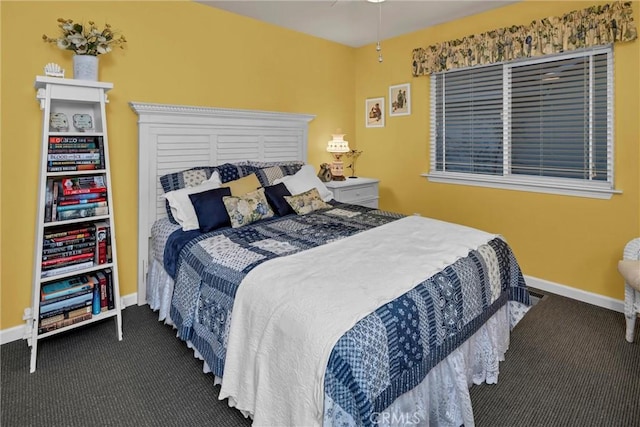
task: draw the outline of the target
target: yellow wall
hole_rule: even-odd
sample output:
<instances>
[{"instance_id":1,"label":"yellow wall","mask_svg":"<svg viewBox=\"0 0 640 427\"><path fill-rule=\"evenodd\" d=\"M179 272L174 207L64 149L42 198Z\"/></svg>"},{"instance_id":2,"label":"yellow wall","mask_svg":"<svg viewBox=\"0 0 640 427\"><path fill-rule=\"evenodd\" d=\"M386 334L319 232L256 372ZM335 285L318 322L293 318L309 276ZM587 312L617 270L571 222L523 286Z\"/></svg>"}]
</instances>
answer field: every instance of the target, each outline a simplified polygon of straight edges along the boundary
<instances>
[{"instance_id":1,"label":"yellow wall","mask_svg":"<svg viewBox=\"0 0 640 427\"><path fill-rule=\"evenodd\" d=\"M136 292L137 268L137 119L126 103L134 101L256 109L316 114L309 133L309 162L316 165L329 159L324 151L329 135L341 127L351 145L365 151L358 161L358 175L381 178L381 206L386 209L426 215L472 226L504 235L512 246L526 274L622 300L622 282L614 268L625 242L640 234L639 64L640 41L615 46L615 158L616 186L625 192L608 201L431 183L419 175L429 170L429 77L412 78L410 62L412 48L514 24L527 24L532 20L586 7L594 2L526 2L382 42L384 62L379 65L374 46L353 49L189 2L0 2L1 28L0 101L1 138L0 247L0 330L20 325L23 309L30 305L41 124L41 113L35 100L34 80L47 62L56 62L71 70L71 54L41 42L40 34L55 35L57 17L108 22L123 32L129 41L127 49L100 56L100 80L114 82L108 107L109 133L122 296ZM412 115L386 119L386 128L364 128L364 102L367 97L388 96L388 85L411 82ZM634 2L634 18L640 23L638 2Z\"/></svg>"},{"instance_id":2,"label":"yellow wall","mask_svg":"<svg viewBox=\"0 0 640 427\"><path fill-rule=\"evenodd\" d=\"M413 78L411 74L411 50L415 48L515 24L529 24L532 20L562 14L587 7L597 3L577 1L553 2L528 1L384 41L381 46L385 62L378 64L374 45L359 49L356 56L356 139L359 149L364 151L358 162L358 173L364 176L375 176L381 178L381 207L409 214L418 212L424 215L475 227L504 235L512 247L525 274L538 278L621 300L623 296L623 282L616 269L617 262L627 241L640 235L640 133L639 129L640 93L638 73L640 68L640 41L616 44L614 49L615 63L615 164L615 186L624 192L607 200L601 200L447 184L431 183L419 175L429 171L430 98L429 93L430 78L425 76ZM412 112L411 116L387 117L385 128L364 128L365 98L388 96L388 85L411 82ZM640 2L634 3L634 22L640 23Z\"/></svg>"},{"instance_id":3,"label":"yellow wall","mask_svg":"<svg viewBox=\"0 0 640 427\"><path fill-rule=\"evenodd\" d=\"M114 83L107 109L121 294L126 295L136 292L137 270L137 117L127 104L132 101L183 104L316 114L309 128L309 161L316 165L328 159L324 150L331 133L339 127L348 134L354 133L354 49L269 25L191 2L1 2L1 139L2 143L1 176L1 283L0 330L22 324L22 311L31 304L32 272L40 150L41 112L35 98L34 81L48 62L60 63L71 78L71 53L41 41L41 35L58 36L57 18L108 22L125 35L128 41L128 48L100 56L100 80Z\"/></svg>"}]
</instances>

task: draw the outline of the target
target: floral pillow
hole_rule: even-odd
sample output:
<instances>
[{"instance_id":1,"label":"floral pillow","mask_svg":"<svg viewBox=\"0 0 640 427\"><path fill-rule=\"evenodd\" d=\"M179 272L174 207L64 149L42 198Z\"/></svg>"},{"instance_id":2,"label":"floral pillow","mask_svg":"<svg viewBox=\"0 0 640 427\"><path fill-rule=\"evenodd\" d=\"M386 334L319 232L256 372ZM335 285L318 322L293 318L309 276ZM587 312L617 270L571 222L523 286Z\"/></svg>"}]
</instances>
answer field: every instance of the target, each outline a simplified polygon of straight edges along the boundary
<instances>
[{"instance_id":1,"label":"floral pillow","mask_svg":"<svg viewBox=\"0 0 640 427\"><path fill-rule=\"evenodd\" d=\"M307 191L293 196L285 196L283 197L298 215L304 215L320 209L332 208L332 206L323 201L317 188L314 187Z\"/></svg>"},{"instance_id":2,"label":"floral pillow","mask_svg":"<svg viewBox=\"0 0 640 427\"><path fill-rule=\"evenodd\" d=\"M264 189L259 187L259 189L237 197L233 196L227 196L223 197L223 201L231 222L231 227L237 228L259 220L269 218L274 216L274 212L270 207L265 196Z\"/></svg>"}]
</instances>

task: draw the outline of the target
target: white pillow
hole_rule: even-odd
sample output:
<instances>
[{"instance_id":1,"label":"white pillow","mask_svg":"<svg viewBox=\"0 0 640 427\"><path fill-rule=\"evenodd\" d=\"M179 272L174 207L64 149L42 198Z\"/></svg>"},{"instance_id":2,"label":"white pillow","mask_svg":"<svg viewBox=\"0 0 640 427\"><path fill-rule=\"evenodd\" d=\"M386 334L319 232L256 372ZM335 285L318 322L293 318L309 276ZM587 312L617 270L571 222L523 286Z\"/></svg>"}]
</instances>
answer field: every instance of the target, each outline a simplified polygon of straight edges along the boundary
<instances>
[{"instance_id":1,"label":"white pillow","mask_svg":"<svg viewBox=\"0 0 640 427\"><path fill-rule=\"evenodd\" d=\"M221 187L221 181L218 171L214 171L209 179L196 186L167 192L163 195L167 200L170 206L172 214L175 219L182 227L183 231L198 230L199 226L197 215L188 195L202 192Z\"/></svg>"},{"instance_id":2,"label":"white pillow","mask_svg":"<svg viewBox=\"0 0 640 427\"><path fill-rule=\"evenodd\" d=\"M287 176L274 180L273 185L283 182L292 195L297 195L305 192L315 187L318 191L323 201L327 202L333 199L333 194L317 176L314 167L311 165L304 165L296 174Z\"/></svg>"}]
</instances>

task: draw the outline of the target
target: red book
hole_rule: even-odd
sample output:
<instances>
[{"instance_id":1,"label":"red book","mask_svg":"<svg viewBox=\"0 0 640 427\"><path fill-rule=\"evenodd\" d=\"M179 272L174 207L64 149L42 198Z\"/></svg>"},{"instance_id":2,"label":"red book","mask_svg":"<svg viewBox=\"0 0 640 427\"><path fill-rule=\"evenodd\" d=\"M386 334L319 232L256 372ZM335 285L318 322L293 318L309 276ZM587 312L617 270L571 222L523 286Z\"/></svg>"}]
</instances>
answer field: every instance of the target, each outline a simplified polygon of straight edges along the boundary
<instances>
[{"instance_id":1,"label":"red book","mask_svg":"<svg viewBox=\"0 0 640 427\"><path fill-rule=\"evenodd\" d=\"M106 187L93 187L93 188L71 189L67 190L67 189L63 190L63 194L66 195L80 194L95 193L108 191Z\"/></svg>"},{"instance_id":2,"label":"red book","mask_svg":"<svg viewBox=\"0 0 640 427\"><path fill-rule=\"evenodd\" d=\"M66 236L53 238L49 239L48 240L55 243L84 238L88 238L93 236L93 232L91 231L86 231L88 232L83 232L75 234L70 234Z\"/></svg>"},{"instance_id":3,"label":"red book","mask_svg":"<svg viewBox=\"0 0 640 427\"><path fill-rule=\"evenodd\" d=\"M63 195L80 194L88 193L105 192L107 191L106 184L103 175L97 175L95 176L88 176L69 178L63 178L61 181L61 186Z\"/></svg>"},{"instance_id":4,"label":"red book","mask_svg":"<svg viewBox=\"0 0 640 427\"><path fill-rule=\"evenodd\" d=\"M90 246L82 249L69 250L65 252L61 252L56 254L45 255L43 254L42 260L47 261L78 255L93 253L95 250L93 246Z\"/></svg>"},{"instance_id":5,"label":"red book","mask_svg":"<svg viewBox=\"0 0 640 427\"><path fill-rule=\"evenodd\" d=\"M94 255L92 252L88 253L58 258L42 261L42 267L48 267L60 264L82 260L88 260L93 259Z\"/></svg>"},{"instance_id":6,"label":"red book","mask_svg":"<svg viewBox=\"0 0 640 427\"><path fill-rule=\"evenodd\" d=\"M92 227L87 227L81 226L81 227L64 230L58 230L54 232L44 234L44 239L50 239L64 237L81 234L87 233L93 231Z\"/></svg>"},{"instance_id":7,"label":"red book","mask_svg":"<svg viewBox=\"0 0 640 427\"><path fill-rule=\"evenodd\" d=\"M108 198L104 197L97 197L99 198L85 199L80 199L61 201L58 202L58 206L75 205L86 204L91 203L102 202L106 202Z\"/></svg>"},{"instance_id":8,"label":"red book","mask_svg":"<svg viewBox=\"0 0 640 427\"><path fill-rule=\"evenodd\" d=\"M107 255L109 243L108 241L109 235L109 223L105 221L95 222L96 248L96 263L101 264L107 263Z\"/></svg>"}]
</instances>

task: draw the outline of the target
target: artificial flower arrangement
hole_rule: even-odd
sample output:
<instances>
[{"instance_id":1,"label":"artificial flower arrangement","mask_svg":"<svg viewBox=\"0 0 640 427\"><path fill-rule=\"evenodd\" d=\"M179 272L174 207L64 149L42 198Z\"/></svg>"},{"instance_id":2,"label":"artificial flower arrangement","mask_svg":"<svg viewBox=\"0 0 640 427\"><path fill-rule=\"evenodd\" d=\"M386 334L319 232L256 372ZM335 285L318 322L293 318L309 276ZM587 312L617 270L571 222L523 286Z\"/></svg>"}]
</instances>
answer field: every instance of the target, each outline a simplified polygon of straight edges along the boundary
<instances>
[{"instance_id":1,"label":"artificial flower arrangement","mask_svg":"<svg viewBox=\"0 0 640 427\"><path fill-rule=\"evenodd\" d=\"M113 31L110 25L106 22L103 30L99 30L93 21L88 21L88 25L83 25L78 23L74 23L71 19L58 18L59 26L62 32L61 36L57 38L51 38L46 35L41 36L44 41L50 43L55 43L60 49L73 51L76 55L87 55L96 56L110 52L115 47L123 48L126 41L124 36Z\"/></svg>"}]
</instances>

